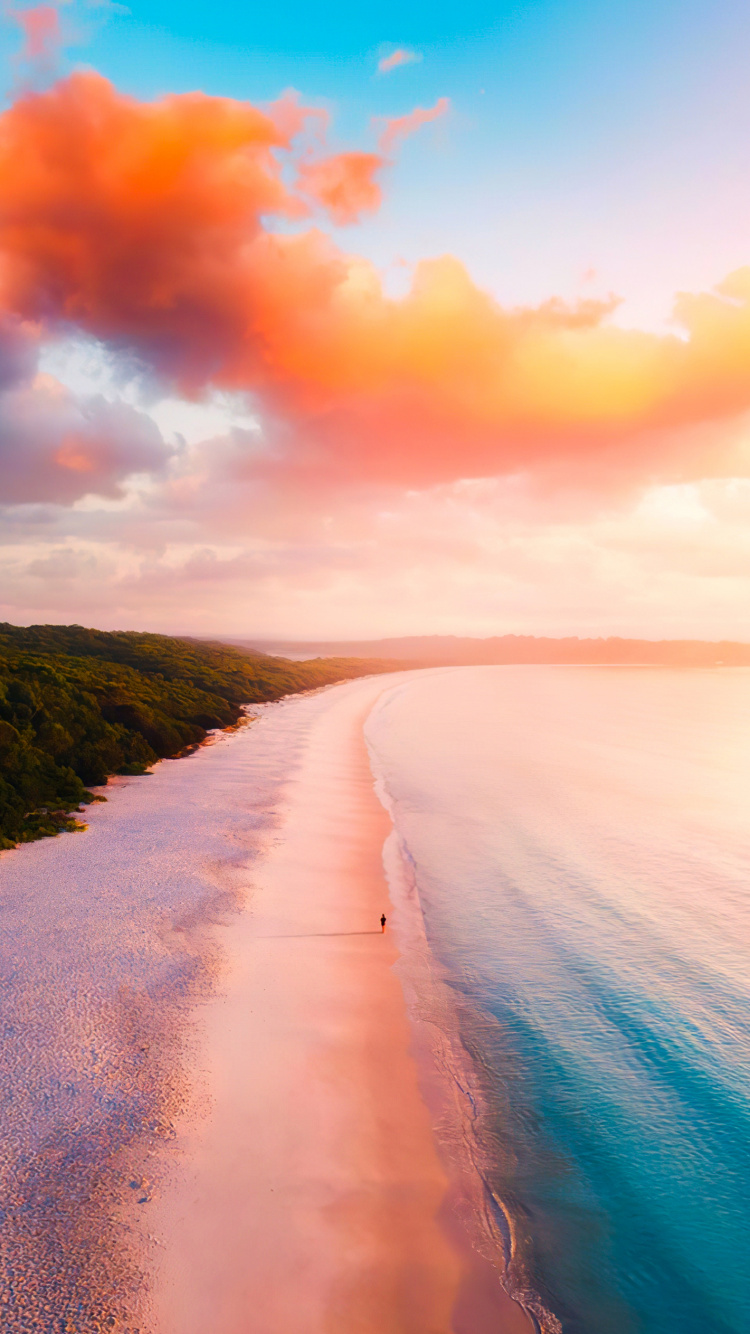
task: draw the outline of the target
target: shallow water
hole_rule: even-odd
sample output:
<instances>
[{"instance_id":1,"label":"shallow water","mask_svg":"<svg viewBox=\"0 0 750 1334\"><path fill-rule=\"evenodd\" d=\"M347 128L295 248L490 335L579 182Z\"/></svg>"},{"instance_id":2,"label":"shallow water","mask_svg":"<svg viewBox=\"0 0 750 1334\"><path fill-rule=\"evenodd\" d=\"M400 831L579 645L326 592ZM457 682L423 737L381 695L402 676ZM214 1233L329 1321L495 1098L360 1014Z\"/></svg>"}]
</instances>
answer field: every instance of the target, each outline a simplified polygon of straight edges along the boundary
<instances>
[{"instance_id":1,"label":"shallow water","mask_svg":"<svg viewBox=\"0 0 750 1334\"><path fill-rule=\"evenodd\" d=\"M440 962L488 1112L479 1133L491 1191L510 1208L532 1283L567 1334L740 1334L750 1329L750 1253L746 1244L750 1174L750 670L487 667L424 673L386 693L368 720L367 734L376 772L386 788L405 862L416 879L429 944Z\"/></svg>"}]
</instances>

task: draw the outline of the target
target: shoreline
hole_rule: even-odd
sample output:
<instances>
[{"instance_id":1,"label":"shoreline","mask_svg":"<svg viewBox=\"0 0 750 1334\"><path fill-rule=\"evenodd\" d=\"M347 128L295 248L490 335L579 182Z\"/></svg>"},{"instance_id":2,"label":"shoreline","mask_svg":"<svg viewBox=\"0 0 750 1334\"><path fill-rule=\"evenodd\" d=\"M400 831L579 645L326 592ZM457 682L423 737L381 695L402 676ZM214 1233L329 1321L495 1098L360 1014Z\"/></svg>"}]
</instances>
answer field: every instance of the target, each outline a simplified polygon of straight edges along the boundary
<instances>
[{"instance_id":1,"label":"shoreline","mask_svg":"<svg viewBox=\"0 0 750 1334\"><path fill-rule=\"evenodd\" d=\"M547 1309L529 1281L519 1242L517 1221L508 1205L492 1188L486 1150L486 1138L490 1115L486 1091L462 1035L460 1018L448 977L428 944L413 865L395 824L383 850L386 872L391 891L401 910L399 934L406 937L398 967L414 1037L414 1045L423 1095L431 1115L433 1131L450 1184L441 1211L443 1225L457 1247L467 1255L471 1272L464 1288L473 1310L473 1322L466 1327L473 1334L476 1326L476 1291L483 1291L500 1321L487 1327L504 1334L507 1329L544 1334L562 1334L559 1320Z\"/></svg>"},{"instance_id":2,"label":"shoreline","mask_svg":"<svg viewBox=\"0 0 750 1334\"><path fill-rule=\"evenodd\" d=\"M199 1007L199 1083L212 1092L209 1109L178 1121L170 1174L148 1212L153 1264L151 1307L154 1334L241 1334L249 1312L266 1334L526 1334L533 1324L502 1290L495 1270L474 1251L451 1202L455 1187L438 1152L413 1028L395 965L399 958L396 936L378 930L381 910L391 917L382 847L393 826L377 797L363 733L364 722L379 696L396 683L394 677L342 684L307 721L303 749L284 788L278 821L266 851L253 866L247 907L221 931L227 966L220 992Z\"/></svg>"},{"instance_id":3,"label":"shoreline","mask_svg":"<svg viewBox=\"0 0 750 1334\"><path fill-rule=\"evenodd\" d=\"M455 997L445 970L429 944L413 859L398 827L385 772L378 763L377 746L364 729L376 794L388 815L392 828L383 849L384 869L396 917L401 955L395 966L403 987L423 1096L431 1114L433 1131L449 1184L441 1212L443 1226L469 1263L463 1294L470 1310L469 1332L478 1329L477 1294L483 1293L488 1306L488 1329L530 1331L536 1334L560 1334L561 1326L530 1285L518 1244L517 1223L507 1204L493 1190L489 1181L485 1139L489 1113L486 1095L473 1060L464 1043ZM376 722L380 699L366 720Z\"/></svg>"}]
</instances>

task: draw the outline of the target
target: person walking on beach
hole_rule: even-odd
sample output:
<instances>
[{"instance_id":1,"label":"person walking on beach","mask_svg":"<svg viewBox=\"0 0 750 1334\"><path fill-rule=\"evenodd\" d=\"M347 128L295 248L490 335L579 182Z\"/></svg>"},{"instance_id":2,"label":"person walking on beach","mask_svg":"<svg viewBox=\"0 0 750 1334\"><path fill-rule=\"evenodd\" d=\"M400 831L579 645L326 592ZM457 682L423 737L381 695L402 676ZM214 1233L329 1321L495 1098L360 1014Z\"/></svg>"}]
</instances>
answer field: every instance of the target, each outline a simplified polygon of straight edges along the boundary
<instances>
[{"instance_id":1,"label":"person walking on beach","mask_svg":"<svg viewBox=\"0 0 750 1334\"><path fill-rule=\"evenodd\" d=\"M383 912L380 919L381 925L381 929L383 933L385 932L386 922L386 917Z\"/></svg>"}]
</instances>

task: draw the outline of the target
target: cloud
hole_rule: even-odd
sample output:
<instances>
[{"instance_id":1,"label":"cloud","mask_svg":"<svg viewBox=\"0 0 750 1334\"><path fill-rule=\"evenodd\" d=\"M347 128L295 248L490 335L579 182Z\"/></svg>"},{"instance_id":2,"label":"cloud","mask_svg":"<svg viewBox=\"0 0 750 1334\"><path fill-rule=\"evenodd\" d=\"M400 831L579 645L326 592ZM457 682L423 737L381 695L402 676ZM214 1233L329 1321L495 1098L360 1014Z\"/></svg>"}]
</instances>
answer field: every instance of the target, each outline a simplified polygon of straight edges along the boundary
<instances>
[{"instance_id":1,"label":"cloud","mask_svg":"<svg viewBox=\"0 0 750 1334\"><path fill-rule=\"evenodd\" d=\"M11 319L37 323L47 331L76 328L141 361L190 398L214 389L249 394L264 424L265 452L255 452L248 467L264 485L311 493L345 487L427 487L461 478L530 473L555 477L557 486L586 474L618 482L676 480L748 467L726 423L750 409L750 270L739 271L710 293L679 297L675 313L682 330L665 336L614 327L609 321L615 302L586 300L570 306L554 298L534 308L505 308L475 285L459 261L448 256L418 264L407 296L389 299L372 264L343 252L318 230L291 231L307 214L302 189L323 203L338 221L348 221L379 201L376 154L351 154L304 162L296 190L285 185L282 162L295 162L292 141L307 113L294 101L269 114L243 102L190 93L145 104L122 94L94 73L78 73L43 94L27 94L0 117L0 303ZM440 103L389 123L389 142L445 110ZM85 474L66 445L55 466L80 487Z\"/></svg>"},{"instance_id":2,"label":"cloud","mask_svg":"<svg viewBox=\"0 0 750 1334\"><path fill-rule=\"evenodd\" d=\"M279 142L288 145L310 126L322 142L330 123L330 113L324 108L307 106L302 103L298 91L288 88L280 97L265 105L265 113L277 129L279 136Z\"/></svg>"},{"instance_id":3,"label":"cloud","mask_svg":"<svg viewBox=\"0 0 750 1334\"><path fill-rule=\"evenodd\" d=\"M50 377L42 376L0 394L0 497L4 505L39 502L70 504L88 494L112 497L121 495L124 481L137 472L162 472L170 454L151 418L125 404L111 403L100 397L81 403Z\"/></svg>"},{"instance_id":4,"label":"cloud","mask_svg":"<svg viewBox=\"0 0 750 1334\"><path fill-rule=\"evenodd\" d=\"M18 10L8 9L8 15L18 23L23 32L25 40L24 46L20 54L22 59L30 61L56 57L62 42L62 35L58 10L54 5L41 4L34 7Z\"/></svg>"},{"instance_id":5,"label":"cloud","mask_svg":"<svg viewBox=\"0 0 750 1334\"><path fill-rule=\"evenodd\" d=\"M384 160L380 155L360 152L349 152L302 164L299 172L298 187L302 193L315 199L324 206L333 221L339 225L355 223L365 213L377 211L382 201L381 189L374 179L374 174L384 166Z\"/></svg>"},{"instance_id":6,"label":"cloud","mask_svg":"<svg viewBox=\"0 0 750 1334\"><path fill-rule=\"evenodd\" d=\"M432 122L447 114L451 104L448 98L441 97L432 108L417 108L401 117L387 118L385 126L378 139L378 146L383 153L390 153L399 142L413 133L425 124Z\"/></svg>"},{"instance_id":7,"label":"cloud","mask_svg":"<svg viewBox=\"0 0 750 1334\"><path fill-rule=\"evenodd\" d=\"M250 268L262 261L252 242L264 241L263 215L299 216L305 209L286 189L273 150L290 142L269 116L248 104L196 94L169 98L150 106L117 94L105 80L93 74L77 74L44 94L23 96L0 120L0 186L15 184L5 199L0 226L0 285L11 308L34 308L40 316L99 330L101 338L137 346L147 359L184 382L209 377L212 366L219 370L248 333L243 290L235 290L244 253L249 252Z\"/></svg>"},{"instance_id":8,"label":"cloud","mask_svg":"<svg viewBox=\"0 0 750 1334\"><path fill-rule=\"evenodd\" d=\"M36 331L13 316L0 317L0 392L31 378L36 370L38 351Z\"/></svg>"},{"instance_id":9,"label":"cloud","mask_svg":"<svg viewBox=\"0 0 750 1334\"><path fill-rule=\"evenodd\" d=\"M398 67L408 64L422 61L422 55L407 48L400 47L396 49L388 55L381 58L378 62L377 68L379 73L388 73Z\"/></svg>"},{"instance_id":10,"label":"cloud","mask_svg":"<svg viewBox=\"0 0 750 1334\"><path fill-rule=\"evenodd\" d=\"M121 495L124 481L137 472L162 473L170 454L153 420L125 403L110 402L100 395L78 398L52 376L36 373L38 346L35 330L10 317L0 322L0 501L4 506L48 502L70 504L90 493L111 497Z\"/></svg>"},{"instance_id":11,"label":"cloud","mask_svg":"<svg viewBox=\"0 0 750 1334\"><path fill-rule=\"evenodd\" d=\"M55 5L40 4L31 8L6 10L7 15L19 25L24 37L24 44L15 57L17 65L26 68L26 81L36 84L52 77L55 73L64 44L64 36L58 10Z\"/></svg>"},{"instance_id":12,"label":"cloud","mask_svg":"<svg viewBox=\"0 0 750 1334\"><path fill-rule=\"evenodd\" d=\"M0 117L0 382L1 618L71 620L204 633L308 634L567 632L750 634L750 368L750 270L739 270L710 292L678 296L673 334L659 335L613 326L614 299L508 308L480 289L457 260L447 255L417 265L406 297L389 298L376 269L309 224L314 206L342 225L378 209L384 155L445 104L389 121L383 152L326 154L327 114L290 93L266 107L193 93L146 103L122 95L98 75L79 73L42 94L27 93ZM72 384L50 341L80 349ZM46 375L36 374L39 345L45 348Z\"/></svg>"},{"instance_id":13,"label":"cloud","mask_svg":"<svg viewBox=\"0 0 750 1334\"><path fill-rule=\"evenodd\" d=\"M254 520L230 535L219 530L184 533L151 532L150 544L132 542L131 510L100 516L97 535L85 527L94 514L67 510L68 535L40 526L24 546L7 541L0 551L0 617L21 621L74 619L113 628L135 627L220 635L231 633L344 638L385 633L606 633L750 638L750 544L747 524L750 484L721 483L652 489L641 503L574 516L546 512L516 479L460 484L392 497L389 507L338 507L327 524L304 530L288 515L284 533L256 534ZM718 522L713 511L729 503L738 509L734 516Z\"/></svg>"}]
</instances>

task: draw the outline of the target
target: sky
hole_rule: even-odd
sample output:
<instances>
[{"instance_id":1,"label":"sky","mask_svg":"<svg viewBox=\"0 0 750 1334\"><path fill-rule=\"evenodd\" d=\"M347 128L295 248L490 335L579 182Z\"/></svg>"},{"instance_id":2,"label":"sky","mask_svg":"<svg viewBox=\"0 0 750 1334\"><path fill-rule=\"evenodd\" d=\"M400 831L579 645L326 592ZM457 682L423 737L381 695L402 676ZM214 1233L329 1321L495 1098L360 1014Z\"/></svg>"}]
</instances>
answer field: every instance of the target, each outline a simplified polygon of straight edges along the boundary
<instances>
[{"instance_id":1,"label":"sky","mask_svg":"<svg viewBox=\"0 0 750 1334\"><path fill-rule=\"evenodd\" d=\"M750 639L750 14L742 4L663 0L509 3L248 6L70 0L65 5L4 6L0 33L0 619L249 638L372 638L380 635L525 633Z\"/></svg>"}]
</instances>

